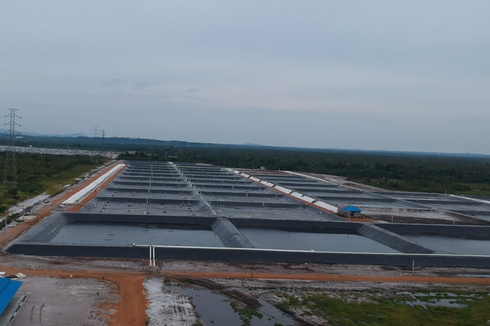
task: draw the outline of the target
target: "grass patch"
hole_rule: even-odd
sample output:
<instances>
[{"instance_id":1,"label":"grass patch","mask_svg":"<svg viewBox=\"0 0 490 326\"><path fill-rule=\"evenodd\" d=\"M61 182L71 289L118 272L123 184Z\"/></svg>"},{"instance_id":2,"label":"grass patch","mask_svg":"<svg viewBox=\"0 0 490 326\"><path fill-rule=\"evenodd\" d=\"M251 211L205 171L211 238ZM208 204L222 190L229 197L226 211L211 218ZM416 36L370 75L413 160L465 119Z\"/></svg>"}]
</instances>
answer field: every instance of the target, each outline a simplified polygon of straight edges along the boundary
<instances>
[{"instance_id":1,"label":"grass patch","mask_svg":"<svg viewBox=\"0 0 490 326\"><path fill-rule=\"evenodd\" d=\"M306 307L314 314L323 318L333 325L351 326L356 325L429 325L485 325L490 318L490 296L485 293L472 294L460 292L451 294L446 292L428 293L421 296L427 302L432 302L436 299L450 298L459 303L464 303L465 307L460 308L443 306L427 305L426 306L405 304L404 302L410 299L409 294L401 294L395 299L379 299L372 297L372 302L346 302L339 299L335 299L323 294L316 294L299 299L286 296L286 301L278 306L285 311L300 306Z\"/></svg>"},{"instance_id":2,"label":"grass patch","mask_svg":"<svg viewBox=\"0 0 490 326\"><path fill-rule=\"evenodd\" d=\"M44 178L41 183L44 187L45 191L49 195L55 195L59 193L64 190L65 185L71 184L75 183L77 178L83 174L88 172L96 168L98 166L94 165L85 164L75 166L68 170L62 171L60 173L49 178Z\"/></svg>"},{"instance_id":3,"label":"grass patch","mask_svg":"<svg viewBox=\"0 0 490 326\"><path fill-rule=\"evenodd\" d=\"M239 306L236 302L231 302L230 304L234 311L239 314L240 317L243 322L243 325L250 325L251 321L254 316L260 319L264 318L263 317L263 314L247 307L241 308Z\"/></svg>"},{"instance_id":4,"label":"grass patch","mask_svg":"<svg viewBox=\"0 0 490 326\"><path fill-rule=\"evenodd\" d=\"M12 176L9 176L9 183L0 190L0 216L6 216L8 208L17 204L17 203L44 193L53 196L63 191L66 185L75 183L77 177L99 166L93 163L92 157L84 156L79 156L36 154L24 154L18 154L17 161L17 187L14 188ZM5 154L0 154L0 175L3 175L3 169L5 162Z\"/></svg>"}]
</instances>

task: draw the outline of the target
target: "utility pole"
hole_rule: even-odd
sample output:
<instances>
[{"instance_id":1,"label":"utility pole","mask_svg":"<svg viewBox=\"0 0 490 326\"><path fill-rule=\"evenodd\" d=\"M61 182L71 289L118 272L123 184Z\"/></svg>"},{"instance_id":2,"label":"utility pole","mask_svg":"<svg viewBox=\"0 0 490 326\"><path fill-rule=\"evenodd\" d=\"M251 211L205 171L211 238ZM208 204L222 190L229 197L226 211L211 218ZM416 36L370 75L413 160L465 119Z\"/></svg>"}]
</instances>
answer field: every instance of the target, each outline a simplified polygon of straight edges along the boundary
<instances>
[{"instance_id":1,"label":"utility pole","mask_svg":"<svg viewBox=\"0 0 490 326\"><path fill-rule=\"evenodd\" d=\"M17 171L16 167L15 146L16 134L15 127L21 125L16 123L16 118L21 118L15 113L20 109L11 108L7 108L11 113L5 116L5 117L9 118L9 123L4 124L9 126L9 141L6 154L4 171L3 188L8 183L13 183L15 188L17 185Z\"/></svg>"},{"instance_id":2,"label":"utility pole","mask_svg":"<svg viewBox=\"0 0 490 326\"><path fill-rule=\"evenodd\" d=\"M102 140L104 140L106 136L106 134L105 129L101 129L101 136Z\"/></svg>"},{"instance_id":3,"label":"utility pole","mask_svg":"<svg viewBox=\"0 0 490 326\"><path fill-rule=\"evenodd\" d=\"M93 126L92 129L92 135L94 138L98 138L99 136L98 126Z\"/></svg>"}]
</instances>

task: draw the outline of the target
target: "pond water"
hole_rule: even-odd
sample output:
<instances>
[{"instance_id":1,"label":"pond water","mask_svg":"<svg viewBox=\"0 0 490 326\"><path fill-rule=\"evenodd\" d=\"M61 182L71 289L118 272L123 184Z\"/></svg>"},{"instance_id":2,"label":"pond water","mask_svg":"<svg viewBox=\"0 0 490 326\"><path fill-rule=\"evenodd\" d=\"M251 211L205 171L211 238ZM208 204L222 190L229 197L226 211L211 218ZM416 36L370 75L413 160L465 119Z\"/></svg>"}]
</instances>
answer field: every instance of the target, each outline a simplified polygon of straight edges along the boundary
<instances>
[{"instance_id":1,"label":"pond water","mask_svg":"<svg viewBox=\"0 0 490 326\"><path fill-rule=\"evenodd\" d=\"M490 241L484 240L478 240L459 238L455 238L436 236L415 236L409 235L405 237L424 246L432 248L440 252L447 253L461 254L472 255L490 255Z\"/></svg>"},{"instance_id":2,"label":"pond water","mask_svg":"<svg viewBox=\"0 0 490 326\"><path fill-rule=\"evenodd\" d=\"M56 244L89 244L112 245L131 245L134 243L142 244L184 246L194 246L223 247L222 243L212 230L196 230L170 229L154 227L142 225L124 225L96 223L89 224L77 223L65 225L56 236L52 239L51 243Z\"/></svg>"},{"instance_id":3,"label":"pond water","mask_svg":"<svg viewBox=\"0 0 490 326\"><path fill-rule=\"evenodd\" d=\"M354 252L369 252L392 253L397 253L398 251L375 241L359 235L345 234L316 233L289 231L248 228L241 228L240 230L251 242L257 248L269 249L304 250L327 251Z\"/></svg>"},{"instance_id":4,"label":"pond water","mask_svg":"<svg viewBox=\"0 0 490 326\"><path fill-rule=\"evenodd\" d=\"M408 292L400 292L396 294L402 294L407 295L411 298L401 303L407 304L413 307L417 305L422 306L425 308L429 306L443 306L457 308L461 308L466 307L468 302L474 301L476 299L482 298L482 296L478 294L460 294L440 292L435 293L431 292L430 293Z\"/></svg>"}]
</instances>

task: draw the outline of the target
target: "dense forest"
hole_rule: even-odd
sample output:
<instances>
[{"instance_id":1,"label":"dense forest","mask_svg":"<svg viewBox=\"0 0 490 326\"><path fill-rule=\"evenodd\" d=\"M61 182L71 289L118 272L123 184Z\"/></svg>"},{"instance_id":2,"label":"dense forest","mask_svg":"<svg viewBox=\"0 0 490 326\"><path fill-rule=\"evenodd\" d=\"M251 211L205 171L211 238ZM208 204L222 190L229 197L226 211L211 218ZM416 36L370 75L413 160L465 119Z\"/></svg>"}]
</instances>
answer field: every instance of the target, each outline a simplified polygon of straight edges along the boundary
<instances>
[{"instance_id":1,"label":"dense forest","mask_svg":"<svg viewBox=\"0 0 490 326\"><path fill-rule=\"evenodd\" d=\"M17 177L17 187L15 187L9 182L0 189L0 213L4 213L10 205L14 205L18 202L45 192L51 195L53 195L63 190L65 185L74 181L74 179L83 173L89 171L97 166L91 157L87 156L45 155L46 154L22 154L16 153ZM0 155L0 175L3 181L5 162L5 152Z\"/></svg>"},{"instance_id":2,"label":"dense forest","mask_svg":"<svg viewBox=\"0 0 490 326\"><path fill-rule=\"evenodd\" d=\"M356 181L383 188L395 190L420 191L462 194L490 195L490 156L477 154L414 153L404 152L365 151L330 149L316 149L273 147L254 145L236 145L197 143L178 141L165 141L149 139L131 138L52 137L44 137L24 136L16 141L19 146L83 149L121 152L121 159L133 159L163 161L199 162L239 168L257 168L264 166L268 169L276 169L337 175L346 177L350 180ZM6 142L5 137L0 137L0 144ZM136 156L126 152L137 152Z\"/></svg>"},{"instance_id":3,"label":"dense forest","mask_svg":"<svg viewBox=\"0 0 490 326\"><path fill-rule=\"evenodd\" d=\"M327 150L322 151L293 149L227 148L156 148L150 153L139 152L135 155L123 154L119 158L128 159L160 160L167 161L200 162L239 168L249 168L253 169L263 167L274 170L287 170L336 175L346 177L350 180L394 190L420 191L465 194L471 194L490 195L490 158L420 154L355 151Z\"/></svg>"}]
</instances>

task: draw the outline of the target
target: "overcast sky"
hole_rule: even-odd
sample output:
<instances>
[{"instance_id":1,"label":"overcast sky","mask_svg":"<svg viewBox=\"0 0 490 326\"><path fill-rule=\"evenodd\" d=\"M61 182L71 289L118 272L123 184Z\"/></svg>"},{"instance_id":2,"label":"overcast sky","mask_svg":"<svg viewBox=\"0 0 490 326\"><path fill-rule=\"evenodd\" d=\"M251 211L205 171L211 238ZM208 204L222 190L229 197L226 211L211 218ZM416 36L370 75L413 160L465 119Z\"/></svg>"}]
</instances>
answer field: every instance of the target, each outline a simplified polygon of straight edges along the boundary
<instances>
[{"instance_id":1,"label":"overcast sky","mask_svg":"<svg viewBox=\"0 0 490 326\"><path fill-rule=\"evenodd\" d=\"M18 108L22 126L18 130L42 133L90 133L93 126L105 129L108 136L121 136L217 143L252 143L283 146L414 151L490 153L490 0L456 1L446 0L416 1L345 1L263 1L148 1L103 0L89 1L39 1L3 1L0 11L0 114L8 108Z\"/></svg>"}]
</instances>

